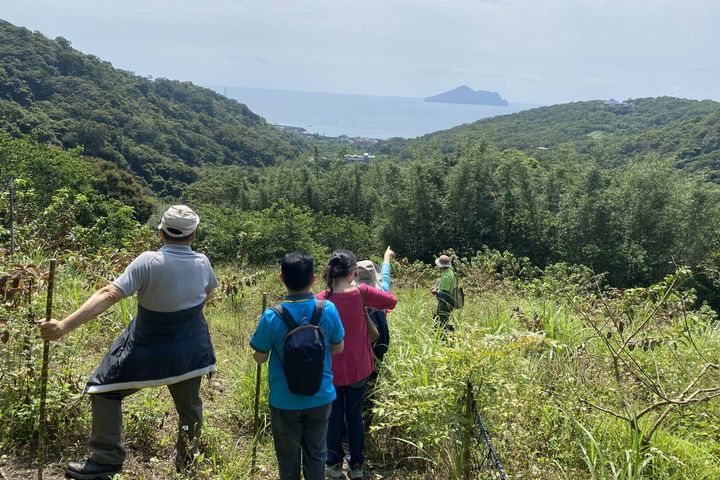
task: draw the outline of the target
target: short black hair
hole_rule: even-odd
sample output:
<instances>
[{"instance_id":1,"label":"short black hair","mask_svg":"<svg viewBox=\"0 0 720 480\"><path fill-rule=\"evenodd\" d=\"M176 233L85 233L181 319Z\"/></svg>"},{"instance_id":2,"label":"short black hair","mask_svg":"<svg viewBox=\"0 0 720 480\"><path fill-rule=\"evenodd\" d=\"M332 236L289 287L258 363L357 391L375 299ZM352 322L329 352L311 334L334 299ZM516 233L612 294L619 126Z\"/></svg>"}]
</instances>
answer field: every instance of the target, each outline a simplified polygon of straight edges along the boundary
<instances>
[{"instance_id":1,"label":"short black hair","mask_svg":"<svg viewBox=\"0 0 720 480\"><path fill-rule=\"evenodd\" d=\"M186 236L178 237L174 237L169 234L170 233L174 234L183 233L178 230L171 228L167 228L167 230L163 229L160 229L162 232L166 241L180 243L188 241L196 232L194 231Z\"/></svg>"},{"instance_id":2,"label":"short black hair","mask_svg":"<svg viewBox=\"0 0 720 480\"><path fill-rule=\"evenodd\" d=\"M285 254L281 262L281 271L285 285L289 291L302 291L310 285L314 274L314 259L309 253L302 251L296 251Z\"/></svg>"}]
</instances>

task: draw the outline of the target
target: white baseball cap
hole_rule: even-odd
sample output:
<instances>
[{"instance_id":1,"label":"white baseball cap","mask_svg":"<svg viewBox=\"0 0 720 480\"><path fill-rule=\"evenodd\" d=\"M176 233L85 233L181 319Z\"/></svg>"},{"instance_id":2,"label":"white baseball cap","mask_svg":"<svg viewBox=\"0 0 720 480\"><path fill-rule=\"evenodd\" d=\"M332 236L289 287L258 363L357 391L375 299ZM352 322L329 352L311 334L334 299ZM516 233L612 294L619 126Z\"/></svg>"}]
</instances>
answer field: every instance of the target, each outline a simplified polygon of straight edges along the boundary
<instances>
[{"instance_id":1,"label":"white baseball cap","mask_svg":"<svg viewBox=\"0 0 720 480\"><path fill-rule=\"evenodd\" d=\"M451 258L446 255L440 255L439 257L435 259L435 265L441 268L446 268L451 267Z\"/></svg>"},{"instance_id":2,"label":"white baseball cap","mask_svg":"<svg viewBox=\"0 0 720 480\"><path fill-rule=\"evenodd\" d=\"M180 238L185 237L193 233L196 229L199 223L199 216L191 209L184 205L175 205L168 208L164 214L158 228L163 230L169 236L173 238Z\"/></svg>"},{"instance_id":3,"label":"white baseball cap","mask_svg":"<svg viewBox=\"0 0 720 480\"><path fill-rule=\"evenodd\" d=\"M381 288L379 277L381 277L381 271L379 267L370 260L357 261L356 271L357 273L356 282L365 284L377 288Z\"/></svg>"}]
</instances>

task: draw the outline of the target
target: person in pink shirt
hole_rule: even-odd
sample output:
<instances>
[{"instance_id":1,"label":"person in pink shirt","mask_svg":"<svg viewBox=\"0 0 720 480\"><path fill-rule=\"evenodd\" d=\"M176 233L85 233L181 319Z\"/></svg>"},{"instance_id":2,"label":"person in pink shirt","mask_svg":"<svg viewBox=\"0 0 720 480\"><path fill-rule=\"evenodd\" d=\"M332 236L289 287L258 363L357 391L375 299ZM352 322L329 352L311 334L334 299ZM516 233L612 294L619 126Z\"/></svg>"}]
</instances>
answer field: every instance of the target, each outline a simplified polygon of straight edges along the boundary
<instances>
[{"instance_id":1,"label":"person in pink shirt","mask_svg":"<svg viewBox=\"0 0 720 480\"><path fill-rule=\"evenodd\" d=\"M368 378L374 370L373 355L369 337L365 315L365 306L389 311L396 306L398 300L391 294L365 284L353 285L356 275L356 259L352 252L345 250L336 250L331 255L324 274L328 289L317 294L317 298L332 301L339 313L345 332L345 348L343 352L334 356L332 364L333 380L337 396L333 403L327 435L327 471L331 478L343 478L342 468L345 455L342 445L343 432L347 432L349 451L350 479L359 479L363 477L364 449L364 425L362 413L363 400Z\"/></svg>"}]
</instances>

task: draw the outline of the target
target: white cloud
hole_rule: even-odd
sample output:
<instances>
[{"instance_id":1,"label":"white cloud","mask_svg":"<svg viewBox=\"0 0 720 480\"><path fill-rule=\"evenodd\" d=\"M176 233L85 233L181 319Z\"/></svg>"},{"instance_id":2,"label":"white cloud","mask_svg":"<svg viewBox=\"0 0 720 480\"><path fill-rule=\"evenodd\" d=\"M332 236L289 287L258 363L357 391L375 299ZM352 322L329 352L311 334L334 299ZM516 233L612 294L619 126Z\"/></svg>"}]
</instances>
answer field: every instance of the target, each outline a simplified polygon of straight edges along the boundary
<instances>
[{"instance_id":1,"label":"white cloud","mask_svg":"<svg viewBox=\"0 0 720 480\"><path fill-rule=\"evenodd\" d=\"M617 83L615 80L603 78L592 77L584 78L584 82L590 85L599 86L615 85Z\"/></svg>"},{"instance_id":2,"label":"white cloud","mask_svg":"<svg viewBox=\"0 0 720 480\"><path fill-rule=\"evenodd\" d=\"M521 79L536 83L537 83L542 81L542 77L540 75L527 73L524 73L520 75Z\"/></svg>"}]
</instances>

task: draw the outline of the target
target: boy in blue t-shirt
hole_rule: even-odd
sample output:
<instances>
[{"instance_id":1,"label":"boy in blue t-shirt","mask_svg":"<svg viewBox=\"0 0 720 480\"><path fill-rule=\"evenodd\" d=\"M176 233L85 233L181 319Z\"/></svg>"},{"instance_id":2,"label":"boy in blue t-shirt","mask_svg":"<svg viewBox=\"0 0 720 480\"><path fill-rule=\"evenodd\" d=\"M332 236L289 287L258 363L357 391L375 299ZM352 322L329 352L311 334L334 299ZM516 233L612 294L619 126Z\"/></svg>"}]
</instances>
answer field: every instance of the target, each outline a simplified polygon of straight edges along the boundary
<instances>
[{"instance_id":1,"label":"boy in blue t-shirt","mask_svg":"<svg viewBox=\"0 0 720 480\"><path fill-rule=\"evenodd\" d=\"M278 355L282 355L284 340L288 332L288 327L273 309L267 309L260 318L257 328L250 340L254 359L261 364L270 359L268 373L270 413L272 431L281 480L300 480L302 450L302 468L305 480L323 480L325 476L326 442L328 423L332 405L336 397L331 366L331 355L342 352L344 345L344 330L336 307L326 300L323 312L318 324L323 333L325 341L325 354L321 387L315 395L301 395L290 392L281 361ZM315 280L313 257L305 252L293 252L285 255L281 263L281 279L289 292L281 305L299 325L307 324L312 316L316 300L310 289Z\"/></svg>"}]
</instances>

